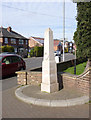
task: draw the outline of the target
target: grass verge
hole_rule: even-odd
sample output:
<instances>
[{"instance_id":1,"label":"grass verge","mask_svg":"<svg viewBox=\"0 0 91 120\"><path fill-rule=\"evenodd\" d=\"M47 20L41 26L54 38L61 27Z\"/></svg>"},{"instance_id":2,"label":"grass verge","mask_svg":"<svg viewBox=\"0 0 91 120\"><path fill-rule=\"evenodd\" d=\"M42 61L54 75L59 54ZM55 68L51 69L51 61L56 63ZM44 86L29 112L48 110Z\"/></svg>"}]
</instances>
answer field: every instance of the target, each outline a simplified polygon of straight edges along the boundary
<instances>
[{"instance_id":1,"label":"grass verge","mask_svg":"<svg viewBox=\"0 0 91 120\"><path fill-rule=\"evenodd\" d=\"M87 62L83 62L83 63L76 65L76 75L79 75L83 73L85 69ZM69 74L74 74L74 67L75 66L71 67L65 70L64 72L71 73Z\"/></svg>"}]
</instances>

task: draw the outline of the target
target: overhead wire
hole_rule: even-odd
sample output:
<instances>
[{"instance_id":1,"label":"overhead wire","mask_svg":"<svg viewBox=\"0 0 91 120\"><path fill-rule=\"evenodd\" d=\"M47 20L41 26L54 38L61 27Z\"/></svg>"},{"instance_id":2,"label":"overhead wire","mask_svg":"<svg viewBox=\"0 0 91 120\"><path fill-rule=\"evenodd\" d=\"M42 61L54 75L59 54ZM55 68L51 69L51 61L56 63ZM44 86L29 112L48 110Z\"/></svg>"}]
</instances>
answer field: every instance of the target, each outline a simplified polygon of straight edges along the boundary
<instances>
[{"instance_id":1,"label":"overhead wire","mask_svg":"<svg viewBox=\"0 0 91 120\"><path fill-rule=\"evenodd\" d=\"M11 8L25 12L28 12L30 14L34 14L47 16L52 17L61 17L63 16L50 15L45 13L41 13L32 11L30 11L23 9L10 6L2 4L2 6L9 8ZM75 18L67 18L66 16L66 19L70 19L68 20L73 19Z\"/></svg>"}]
</instances>

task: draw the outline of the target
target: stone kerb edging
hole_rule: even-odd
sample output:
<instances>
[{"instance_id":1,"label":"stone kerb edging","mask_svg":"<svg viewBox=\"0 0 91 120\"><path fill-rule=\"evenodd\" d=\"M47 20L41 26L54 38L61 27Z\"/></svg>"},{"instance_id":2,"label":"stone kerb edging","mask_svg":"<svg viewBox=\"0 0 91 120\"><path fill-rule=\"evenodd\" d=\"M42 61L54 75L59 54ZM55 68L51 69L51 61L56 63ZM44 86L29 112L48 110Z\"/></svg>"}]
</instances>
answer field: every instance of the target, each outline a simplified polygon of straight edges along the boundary
<instances>
[{"instance_id":1,"label":"stone kerb edging","mask_svg":"<svg viewBox=\"0 0 91 120\"><path fill-rule=\"evenodd\" d=\"M29 86L30 85L26 85L26 86L21 87L17 89L16 89L15 93L16 97L24 102L29 103L27 104L32 104L42 106L57 107L66 107L71 106L84 104L89 102L89 97L88 96L84 96L76 98L64 100L54 100L40 99L35 98L31 97L29 97L23 94L22 91L23 89Z\"/></svg>"}]
</instances>

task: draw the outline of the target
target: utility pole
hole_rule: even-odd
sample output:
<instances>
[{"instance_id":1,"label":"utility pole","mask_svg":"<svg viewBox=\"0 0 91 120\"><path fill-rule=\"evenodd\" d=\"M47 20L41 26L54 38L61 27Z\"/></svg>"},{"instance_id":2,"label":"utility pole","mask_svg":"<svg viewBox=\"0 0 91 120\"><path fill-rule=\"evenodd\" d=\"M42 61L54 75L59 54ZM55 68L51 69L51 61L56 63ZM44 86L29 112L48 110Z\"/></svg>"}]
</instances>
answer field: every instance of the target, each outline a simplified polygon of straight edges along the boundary
<instances>
[{"instance_id":1,"label":"utility pole","mask_svg":"<svg viewBox=\"0 0 91 120\"><path fill-rule=\"evenodd\" d=\"M63 0L63 62L65 60L64 53L64 48L65 36L65 0Z\"/></svg>"}]
</instances>

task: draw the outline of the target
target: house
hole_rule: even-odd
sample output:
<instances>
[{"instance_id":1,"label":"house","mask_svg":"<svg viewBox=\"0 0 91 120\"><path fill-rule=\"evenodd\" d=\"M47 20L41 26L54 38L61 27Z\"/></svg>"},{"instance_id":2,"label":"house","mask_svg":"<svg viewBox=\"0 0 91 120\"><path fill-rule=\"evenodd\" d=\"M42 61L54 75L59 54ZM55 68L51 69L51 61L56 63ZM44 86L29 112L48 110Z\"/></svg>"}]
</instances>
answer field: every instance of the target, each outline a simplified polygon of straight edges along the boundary
<instances>
[{"instance_id":1,"label":"house","mask_svg":"<svg viewBox=\"0 0 91 120\"><path fill-rule=\"evenodd\" d=\"M32 37L32 35L29 39L29 45L30 49L35 47L36 46L40 46L38 47L44 46L44 38L36 37ZM58 46L60 42L60 40L56 39L54 39L54 51L58 50Z\"/></svg>"},{"instance_id":2,"label":"house","mask_svg":"<svg viewBox=\"0 0 91 120\"><path fill-rule=\"evenodd\" d=\"M20 54L22 56L26 56L27 53L29 49L28 42L29 39L28 39L25 37L14 31L13 31L11 27L6 28L0 27L0 43L2 46L9 45L14 47L15 53Z\"/></svg>"},{"instance_id":3,"label":"house","mask_svg":"<svg viewBox=\"0 0 91 120\"><path fill-rule=\"evenodd\" d=\"M35 46L39 46L40 47L44 45L44 38L34 37L30 37L29 40L29 46L30 48L34 48Z\"/></svg>"},{"instance_id":4,"label":"house","mask_svg":"<svg viewBox=\"0 0 91 120\"><path fill-rule=\"evenodd\" d=\"M58 50L62 50L61 49L60 43L61 41L57 39L54 39L54 51Z\"/></svg>"}]
</instances>

